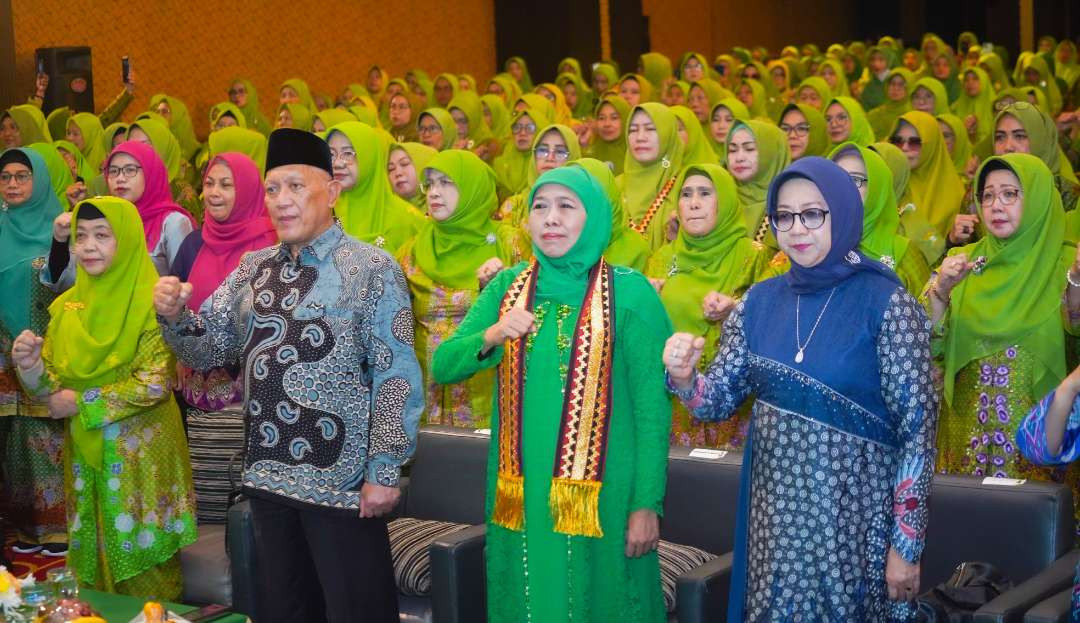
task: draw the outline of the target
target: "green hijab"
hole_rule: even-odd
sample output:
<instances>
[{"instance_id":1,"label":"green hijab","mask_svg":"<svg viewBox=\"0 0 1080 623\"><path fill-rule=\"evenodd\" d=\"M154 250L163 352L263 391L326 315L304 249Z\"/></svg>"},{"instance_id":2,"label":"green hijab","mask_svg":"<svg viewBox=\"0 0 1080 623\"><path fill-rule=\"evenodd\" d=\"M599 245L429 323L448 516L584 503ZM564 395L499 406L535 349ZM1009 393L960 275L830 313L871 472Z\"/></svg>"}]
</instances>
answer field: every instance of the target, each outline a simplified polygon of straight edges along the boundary
<instances>
[{"instance_id":1,"label":"green hijab","mask_svg":"<svg viewBox=\"0 0 1080 623\"><path fill-rule=\"evenodd\" d=\"M302 104L294 103L283 103L278 107L279 114L282 109L287 109L292 119L292 127L298 129L310 132L312 128L313 119L311 110Z\"/></svg>"},{"instance_id":2,"label":"green hijab","mask_svg":"<svg viewBox=\"0 0 1080 623\"><path fill-rule=\"evenodd\" d=\"M143 332L159 329L153 306L153 289L159 277L147 251L142 222L136 207L131 203L118 197L96 197L80 202L74 208L71 223L71 238L75 239L79 214L83 206L92 205L104 214L115 235L117 243L115 256L109 268L102 275L90 276L81 266L77 266L74 286L56 298L49 308L50 320L46 334L51 341L52 363L60 385L80 393L117 382L121 372L135 357ZM103 456L103 429L86 429L81 415L69 419L70 430L76 450L85 461L100 468Z\"/></svg>"},{"instance_id":3,"label":"green hijab","mask_svg":"<svg viewBox=\"0 0 1080 623\"><path fill-rule=\"evenodd\" d=\"M915 87L910 91L909 100L913 98L916 91L921 87L930 91L934 97L934 109L931 115L936 116L950 113L948 96L945 85L936 78L930 76L921 78L915 83ZM913 100L911 104L911 109L915 109Z\"/></svg>"},{"instance_id":4,"label":"green hijab","mask_svg":"<svg viewBox=\"0 0 1080 623\"><path fill-rule=\"evenodd\" d=\"M906 236L922 249L929 265L934 265L944 250L945 238L956 214L961 210L965 189L963 181L957 172L936 119L927 113L912 110L902 115L897 122L897 128L901 121L912 124L922 141L920 160L912 169L906 193L899 201L904 205L909 203L915 206L915 211L905 211L902 218Z\"/></svg>"},{"instance_id":5,"label":"green hijab","mask_svg":"<svg viewBox=\"0 0 1080 623\"><path fill-rule=\"evenodd\" d=\"M867 188L866 197L863 203L863 232L860 244L860 250L872 259L881 262L886 256L892 260L883 262L892 268L898 267L910 246L910 241L899 234L900 221L897 209L897 202L892 174L889 166L880 154L866 146L852 142L839 144L830 154L829 158L835 161L841 156L849 153L858 154L867 169Z\"/></svg>"},{"instance_id":6,"label":"green hijab","mask_svg":"<svg viewBox=\"0 0 1080 623\"><path fill-rule=\"evenodd\" d=\"M521 80L515 80L518 84L522 92L529 92L533 90L534 86L532 79L529 72L527 64L524 58L520 56L511 56L504 64L504 71L512 76L509 70L509 65L513 62L517 62L522 70L522 76Z\"/></svg>"},{"instance_id":7,"label":"green hijab","mask_svg":"<svg viewBox=\"0 0 1080 623\"><path fill-rule=\"evenodd\" d=\"M452 99L447 108L448 112L453 109L457 109L463 112L467 118L468 126L467 138L470 144L470 148L477 147L494 138L490 128L484 118L482 104L480 98L475 91L459 91L457 95ZM456 136L457 126L455 121L454 130Z\"/></svg>"},{"instance_id":8,"label":"green hijab","mask_svg":"<svg viewBox=\"0 0 1080 623\"><path fill-rule=\"evenodd\" d=\"M512 123L511 114L503 99L499 96L494 94L485 94L480 97L482 104L487 106L491 119L490 129L493 136L503 144L511 138L511 127Z\"/></svg>"},{"instance_id":9,"label":"green hijab","mask_svg":"<svg viewBox=\"0 0 1080 623\"><path fill-rule=\"evenodd\" d=\"M831 68L837 76L837 83L835 87L830 87L830 91L836 96L847 96L851 93L847 77L842 64L838 57L834 58L827 58L817 70L824 80L823 71L825 67ZM841 55L843 52L841 45Z\"/></svg>"},{"instance_id":10,"label":"green hijab","mask_svg":"<svg viewBox=\"0 0 1080 623\"><path fill-rule=\"evenodd\" d=\"M28 158L32 171L33 187L29 198L18 206L5 206L0 212L0 289L5 297L0 309L0 325L11 338L18 336L23 330L30 328L31 297L31 286L36 277L33 273L31 264L35 259L48 255L52 241L52 222L63 210L53 187L48 166L45 160L37 150L30 147L15 148Z\"/></svg>"},{"instance_id":11,"label":"green hijab","mask_svg":"<svg viewBox=\"0 0 1080 623\"><path fill-rule=\"evenodd\" d=\"M706 164L719 165L719 159L712 147L695 114L692 110L684 106L672 106L671 110L682 124L687 132L688 139L684 152L683 162L688 165L693 164Z\"/></svg>"},{"instance_id":12,"label":"green hijab","mask_svg":"<svg viewBox=\"0 0 1080 623\"><path fill-rule=\"evenodd\" d=\"M383 140L375 129L358 121L351 121L334 126L327 134L328 139L336 132L343 134L348 140L356 154L357 178L356 184L350 189L342 191L334 207L334 211L346 233L359 240L373 244L394 253L415 234L424 219L411 204L394 193L387 174L389 143Z\"/></svg>"},{"instance_id":13,"label":"green hijab","mask_svg":"<svg viewBox=\"0 0 1080 623\"><path fill-rule=\"evenodd\" d=\"M759 81L752 79L744 79L740 86L744 85L751 89L752 102L747 105L751 118L762 120L769 120L768 99L765 88Z\"/></svg>"},{"instance_id":14,"label":"green hijab","mask_svg":"<svg viewBox=\"0 0 1080 623\"><path fill-rule=\"evenodd\" d=\"M531 183L530 172L535 170L531 146L524 150L519 150L511 136L504 150L495 160L493 164L498 183L502 185L509 193L514 194L526 191ZM513 118L513 123L531 123L539 129L549 125L551 121L532 109L525 109L515 114Z\"/></svg>"},{"instance_id":15,"label":"green hijab","mask_svg":"<svg viewBox=\"0 0 1080 623\"><path fill-rule=\"evenodd\" d=\"M170 182L178 178L181 174L181 149L178 141L166 125L152 118L143 118L130 125L128 132L129 136L133 130L138 129L145 133L150 139L150 144L162 160L165 166Z\"/></svg>"},{"instance_id":16,"label":"green hijab","mask_svg":"<svg viewBox=\"0 0 1080 623\"><path fill-rule=\"evenodd\" d=\"M658 52L650 52L640 55L639 60L642 73L652 86L654 93L661 93L663 88L666 83L673 75L672 63L668 57Z\"/></svg>"},{"instance_id":17,"label":"green hijab","mask_svg":"<svg viewBox=\"0 0 1080 623\"><path fill-rule=\"evenodd\" d=\"M1059 146L1057 128L1055 122L1048 114L1026 101L1019 101L1005 108L995 117L994 130L1004 115L1011 115L1019 121L1027 133L1031 152L1046 164L1053 174L1062 178L1073 185L1080 185L1070 164Z\"/></svg>"},{"instance_id":18,"label":"green hijab","mask_svg":"<svg viewBox=\"0 0 1080 623\"><path fill-rule=\"evenodd\" d=\"M728 133L727 142L729 146L736 131L740 129L747 129L754 138L758 149L758 170L752 179L745 182L736 182L737 189L744 216L745 227L751 239L755 237L763 221L765 214L765 205L769 186L774 178L790 164L790 151L787 144L786 136L776 125L756 120L738 120Z\"/></svg>"},{"instance_id":19,"label":"green hijab","mask_svg":"<svg viewBox=\"0 0 1080 623\"><path fill-rule=\"evenodd\" d=\"M104 128L104 139L107 145L111 147L115 138L118 134L122 134L125 138L129 129L130 124L123 122L115 122Z\"/></svg>"},{"instance_id":20,"label":"green hijab","mask_svg":"<svg viewBox=\"0 0 1080 623\"><path fill-rule=\"evenodd\" d=\"M907 158L899 148L889 142L878 142L871 145L871 149L880 155L888 167L892 176L893 193L896 200L894 208L898 206L899 198L905 196L910 176L910 168Z\"/></svg>"},{"instance_id":21,"label":"green hijab","mask_svg":"<svg viewBox=\"0 0 1080 623\"><path fill-rule=\"evenodd\" d=\"M374 128L380 128L380 124L377 112L367 105L361 104L357 104L348 107L347 109L354 119Z\"/></svg>"},{"instance_id":22,"label":"green hijab","mask_svg":"<svg viewBox=\"0 0 1080 623\"><path fill-rule=\"evenodd\" d=\"M645 112L652 120L658 132L660 148L658 157L650 163L639 163L629 149L626 153L622 181L623 201L628 217L636 221L644 216L658 194L666 184L676 176L683 163L685 148L678 134L676 118L673 112L663 104L648 102L635 107L625 121L623 135L628 137L630 120L638 110ZM665 219L666 215L658 214L649 228L655 227ZM673 186L668 195L669 200L677 196L677 190Z\"/></svg>"},{"instance_id":23,"label":"green hijab","mask_svg":"<svg viewBox=\"0 0 1080 623\"><path fill-rule=\"evenodd\" d=\"M1060 42L1056 47L1054 54L1056 60L1063 51L1068 55L1065 61L1058 60L1055 65L1055 76L1065 82L1067 89L1072 90L1078 79L1080 79L1080 64L1077 63L1077 46L1073 41L1066 39Z\"/></svg>"},{"instance_id":24,"label":"green hijab","mask_svg":"<svg viewBox=\"0 0 1080 623\"><path fill-rule=\"evenodd\" d=\"M432 97L434 102L438 105L439 103L435 95L435 86L440 79L447 81L451 87L451 95L445 106L448 109L451 101L459 95L462 91L459 80L457 75L448 72L444 72L437 75L433 83L433 93Z\"/></svg>"},{"instance_id":25,"label":"green hijab","mask_svg":"<svg viewBox=\"0 0 1080 623\"><path fill-rule=\"evenodd\" d=\"M680 174L675 187L681 189L687 178L694 175L703 175L709 178L714 186L716 199L716 226L708 233L699 237L689 235L684 227L680 227L678 235L671 245L677 272L669 277L660 293L660 297L677 331L691 332L695 335L704 335L711 325L703 316L702 303L708 291L723 290L737 282L758 251L748 234L740 205L735 181L727 171L718 165L689 165Z\"/></svg>"},{"instance_id":26,"label":"green hijab","mask_svg":"<svg viewBox=\"0 0 1080 623\"><path fill-rule=\"evenodd\" d=\"M49 130L49 133L53 140L65 139L66 135L67 123L73 111L68 106L60 106L49 113L46 118L46 124Z\"/></svg>"},{"instance_id":27,"label":"green hijab","mask_svg":"<svg viewBox=\"0 0 1080 623\"><path fill-rule=\"evenodd\" d=\"M1040 159L1029 154L1014 153L992 157L982 164L976 176L980 190L987 173L994 168L1006 167L1018 176L1022 192L1023 210L1019 227L1008 239L999 239L989 234L972 244L951 250L949 254L966 253L969 258L985 257L987 261L980 274L967 275L953 290L945 337L945 398L951 405L956 374L970 362L1016 345L1033 354L1037 365L1033 380L1033 396L1045 396L1066 375L1064 335L1061 316L1061 299L1066 286L1066 272L1075 255L1075 249L1064 240L1065 216L1059 193L1055 192L1051 171Z\"/></svg>"},{"instance_id":28,"label":"green hijab","mask_svg":"<svg viewBox=\"0 0 1080 623\"><path fill-rule=\"evenodd\" d=\"M93 179L101 174L100 171L96 171L90 167L81 151L72 143L66 140L58 140L51 143L58 149L72 155L76 162L76 176L81 178L85 183L89 184ZM63 205L67 205L65 192L65 199Z\"/></svg>"},{"instance_id":29,"label":"green hijab","mask_svg":"<svg viewBox=\"0 0 1080 623\"><path fill-rule=\"evenodd\" d=\"M69 167L55 144L49 143L33 143L27 147L38 153L42 158L47 169L48 177L61 207L67 206L66 189L75 182Z\"/></svg>"},{"instance_id":30,"label":"green hijab","mask_svg":"<svg viewBox=\"0 0 1080 623\"><path fill-rule=\"evenodd\" d=\"M831 89L826 81L819 76L811 76L801 81L795 90L795 97L798 98L798 94L805 88L809 88L815 91L819 95L821 103L822 112L832 97L833 97Z\"/></svg>"},{"instance_id":31,"label":"green hijab","mask_svg":"<svg viewBox=\"0 0 1080 623\"><path fill-rule=\"evenodd\" d=\"M38 142L52 142L52 138L47 121L39 108L29 104L24 104L11 107L4 113L13 119L21 134L21 141L23 146Z\"/></svg>"},{"instance_id":32,"label":"green hijab","mask_svg":"<svg viewBox=\"0 0 1080 623\"><path fill-rule=\"evenodd\" d=\"M236 78L229 85L239 82L244 86L247 97L245 105L241 108L250 128L264 134L268 135L272 126L265 117L260 109L257 91L253 83L249 80L241 78Z\"/></svg>"},{"instance_id":33,"label":"green hijab","mask_svg":"<svg viewBox=\"0 0 1080 623\"><path fill-rule=\"evenodd\" d=\"M614 173L606 163L596 159L585 157L574 162L569 166L579 166L587 171L601 186L608 198L612 211L612 229L610 242L603 255L611 265L629 267L643 272L650 250L648 242L638 233L630 229L622 204L621 194Z\"/></svg>"},{"instance_id":34,"label":"green hijab","mask_svg":"<svg viewBox=\"0 0 1080 623\"><path fill-rule=\"evenodd\" d=\"M443 138L443 142L438 151L443 151L452 148L457 138L457 127L453 118L446 109L438 107L433 107L425 110L417 117L417 127L422 122L425 115L431 117L435 120L442 130Z\"/></svg>"},{"instance_id":35,"label":"green hijab","mask_svg":"<svg viewBox=\"0 0 1080 623\"><path fill-rule=\"evenodd\" d=\"M1042 56L1034 55L1026 59L1022 64L1022 72L1032 69L1039 73L1039 82L1035 86L1041 90L1046 96L1049 107L1047 111L1052 116L1058 115L1061 111L1064 103L1064 99L1056 80L1046 60ZM1027 84L1022 73L1016 84Z\"/></svg>"},{"instance_id":36,"label":"green hijab","mask_svg":"<svg viewBox=\"0 0 1080 623\"><path fill-rule=\"evenodd\" d=\"M479 290L476 272L480 266L493 257L507 257L509 252L500 253L498 237L496 233L497 224L490 219L497 206L494 171L471 151L452 149L438 153L424 168L441 172L452 180L459 192L458 204L451 216L442 222L429 218L419 230L412 251L417 265L433 282L455 289Z\"/></svg>"},{"instance_id":37,"label":"green hijab","mask_svg":"<svg viewBox=\"0 0 1080 623\"><path fill-rule=\"evenodd\" d=\"M992 81L986 71L978 67L972 67L964 70L963 75L973 74L978 78L980 85L979 93L972 98L963 88L959 97L953 104L952 109L955 114L962 119L972 115L977 119L976 142L980 141L993 133L994 110L993 104L996 94Z\"/></svg>"},{"instance_id":38,"label":"green hijab","mask_svg":"<svg viewBox=\"0 0 1080 623\"><path fill-rule=\"evenodd\" d=\"M894 76L900 75L905 81L906 96L898 100L892 100L887 96L882 104L868 113L868 118L877 140L886 140L901 115L911 110L910 101L910 96L914 88L915 78L911 71L903 67L898 67L889 71L884 82L887 94L888 84Z\"/></svg>"},{"instance_id":39,"label":"green hijab","mask_svg":"<svg viewBox=\"0 0 1080 623\"><path fill-rule=\"evenodd\" d=\"M566 57L559 61L556 67L559 74L566 73L563 69L564 66L570 66L569 73L572 73L582 80L584 79L584 75L582 71L581 64L579 60L573 57Z\"/></svg>"},{"instance_id":40,"label":"green hijab","mask_svg":"<svg viewBox=\"0 0 1080 623\"><path fill-rule=\"evenodd\" d=\"M209 152L210 159L222 153L235 152L245 154L255 162L261 174L264 173L267 150L267 137L255 130L237 127L227 127L211 133L208 138Z\"/></svg>"},{"instance_id":41,"label":"green hijab","mask_svg":"<svg viewBox=\"0 0 1080 623\"><path fill-rule=\"evenodd\" d=\"M1006 72L1002 58L993 52L981 54L978 64L980 68L984 69L991 78L994 87L997 92L1012 87L1012 82L1007 72Z\"/></svg>"},{"instance_id":42,"label":"green hijab","mask_svg":"<svg viewBox=\"0 0 1080 623\"><path fill-rule=\"evenodd\" d=\"M236 121L238 126L244 128L248 128L247 118L239 107L229 102L221 102L211 107L209 114L209 118L211 131L213 131L215 126L221 117L228 115L232 116Z\"/></svg>"},{"instance_id":43,"label":"green hijab","mask_svg":"<svg viewBox=\"0 0 1080 623\"><path fill-rule=\"evenodd\" d=\"M570 153L568 159L561 166L578 160L582 154L580 144L574 131L570 127L560 124L551 124L547 126L539 129L535 134L530 153L530 161L531 165L528 176L528 185L531 186L538 179L539 175L536 166L534 151L544 136L553 131L557 132L566 144L567 148Z\"/></svg>"},{"instance_id":44,"label":"green hijab","mask_svg":"<svg viewBox=\"0 0 1080 623\"><path fill-rule=\"evenodd\" d=\"M829 104L836 103L842 107L849 117L851 124L851 130L849 134L848 141L857 143L862 146L867 146L874 142L875 139L873 130L870 124L866 113L860 103L852 97L840 96L832 99Z\"/></svg>"},{"instance_id":45,"label":"green hijab","mask_svg":"<svg viewBox=\"0 0 1080 623\"><path fill-rule=\"evenodd\" d=\"M537 93L527 93L520 96L514 103L514 108L517 109L519 103L523 103L529 109L540 112L544 118L553 122L557 122L557 113L555 104L547 98Z\"/></svg>"},{"instance_id":46,"label":"green hijab","mask_svg":"<svg viewBox=\"0 0 1080 623\"><path fill-rule=\"evenodd\" d=\"M609 63L600 62L593 66L593 85L595 89L595 77L599 74L607 78L608 90L617 89L617 84L619 80L619 76L618 69ZM604 94L598 92L595 94L599 97Z\"/></svg>"},{"instance_id":47,"label":"green hijab","mask_svg":"<svg viewBox=\"0 0 1080 623\"><path fill-rule=\"evenodd\" d=\"M955 115L951 114L944 114L936 116L937 121L947 124L955 136L953 149L949 152L958 174L964 176L969 161L973 153L973 146L968 135L963 121Z\"/></svg>"},{"instance_id":48,"label":"green hijab","mask_svg":"<svg viewBox=\"0 0 1080 623\"><path fill-rule=\"evenodd\" d=\"M289 87L296 91L299 97L298 103L307 109L311 113L316 112L317 108L308 85L304 80L297 78L292 78L283 82L278 89L279 93L284 87ZM366 88L363 88L363 94L367 94ZM359 96L361 93L354 93L354 96Z\"/></svg>"},{"instance_id":49,"label":"green hijab","mask_svg":"<svg viewBox=\"0 0 1080 623\"><path fill-rule=\"evenodd\" d=\"M96 172L100 171L101 166L111 149L111 144L106 147L103 127L99 119L95 114L82 112L72 115L69 121L69 126L74 123L79 129L83 138L83 146L81 150L90 168Z\"/></svg>"},{"instance_id":50,"label":"green hijab","mask_svg":"<svg viewBox=\"0 0 1080 623\"><path fill-rule=\"evenodd\" d=\"M403 149L408 155L413 164L418 179L422 179L422 173L429 163L439 152L436 150L418 142L406 142L392 145L388 153L392 153L396 149ZM427 213L426 195L418 188L414 195L406 200L422 213Z\"/></svg>"},{"instance_id":51,"label":"green hijab","mask_svg":"<svg viewBox=\"0 0 1080 623\"><path fill-rule=\"evenodd\" d=\"M201 146L196 137L192 121L186 104L180 99L163 94L159 94L152 97L150 101L150 108L155 109L162 101L166 101L171 111L171 119L169 123L169 128L179 141L181 149L181 156L183 160L190 160Z\"/></svg>"},{"instance_id":52,"label":"green hijab","mask_svg":"<svg viewBox=\"0 0 1080 623\"><path fill-rule=\"evenodd\" d=\"M586 155L599 161L608 163L615 175L621 174L626 164L627 153L626 148L626 128L630 123L630 105L622 98L617 95L609 95L602 98L596 106L596 114L600 115L600 109L606 104L611 105L619 115L619 119L623 129L619 133L618 137L611 141L605 141L594 131L592 140L586 150Z\"/></svg>"},{"instance_id":53,"label":"green hijab","mask_svg":"<svg viewBox=\"0 0 1080 623\"><path fill-rule=\"evenodd\" d=\"M573 84L578 96L576 104L572 109L573 117L577 119L586 119L591 117L594 107L595 99L592 91L578 74L568 72L559 75L556 80L556 85L562 88L568 83Z\"/></svg>"},{"instance_id":54,"label":"green hijab","mask_svg":"<svg viewBox=\"0 0 1080 623\"><path fill-rule=\"evenodd\" d=\"M713 149L716 153L721 163L726 162L727 149L726 140L723 142L718 141L712 132L711 121L719 108L726 108L736 120L750 120L751 117L749 111L743 103L734 97L723 98L710 109L709 117L710 125L708 133L708 138ZM730 135L730 127L727 135Z\"/></svg>"},{"instance_id":55,"label":"green hijab","mask_svg":"<svg viewBox=\"0 0 1080 623\"><path fill-rule=\"evenodd\" d=\"M645 76L638 74L628 73L623 75L615 86L615 92L619 94L622 83L631 80L639 85L640 99L639 103L651 102L655 100L654 95L657 91Z\"/></svg>"},{"instance_id":56,"label":"green hijab","mask_svg":"<svg viewBox=\"0 0 1080 623\"><path fill-rule=\"evenodd\" d=\"M532 206L536 191L549 184L560 185L572 191L581 201L586 212L586 219L579 238L567 253L557 258L547 257L534 242L533 252L540 269L537 281L536 292L538 296L575 306L581 304L588 286L588 273L601 258L609 243L612 231L612 209L607 195L596 179L581 167L559 167L543 174L531 188L528 199L528 205ZM557 351L551 347L551 357L557 357Z\"/></svg>"},{"instance_id":57,"label":"green hijab","mask_svg":"<svg viewBox=\"0 0 1080 623\"><path fill-rule=\"evenodd\" d=\"M499 95L508 107L520 97L523 93L520 86L513 78L510 74L501 73L492 77L489 81L489 85L493 83L499 86L502 90L502 94Z\"/></svg>"},{"instance_id":58,"label":"green hijab","mask_svg":"<svg viewBox=\"0 0 1080 623\"><path fill-rule=\"evenodd\" d=\"M328 108L312 115L312 128L314 128L314 121L317 119L321 121L325 132L331 128L342 123L353 121L358 121L357 117L347 110L339 108Z\"/></svg>"},{"instance_id":59,"label":"green hijab","mask_svg":"<svg viewBox=\"0 0 1080 623\"><path fill-rule=\"evenodd\" d=\"M825 156L829 151L830 143L826 128L826 123L823 113L816 108L804 104L792 103L787 106L776 119L778 127L789 110L798 110L805 117L810 128L807 140L807 146L802 157L811 156Z\"/></svg>"}]
</instances>

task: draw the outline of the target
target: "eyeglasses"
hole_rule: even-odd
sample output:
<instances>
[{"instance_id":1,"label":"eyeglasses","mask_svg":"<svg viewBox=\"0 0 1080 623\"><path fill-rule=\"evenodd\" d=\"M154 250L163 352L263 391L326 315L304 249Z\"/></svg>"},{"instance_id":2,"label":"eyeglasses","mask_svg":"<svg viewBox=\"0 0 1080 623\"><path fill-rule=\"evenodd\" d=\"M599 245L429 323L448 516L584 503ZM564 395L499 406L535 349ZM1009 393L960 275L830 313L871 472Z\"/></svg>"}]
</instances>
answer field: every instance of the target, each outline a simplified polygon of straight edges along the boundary
<instances>
[{"instance_id":1,"label":"eyeglasses","mask_svg":"<svg viewBox=\"0 0 1080 623\"><path fill-rule=\"evenodd\" d=\"M797 137L806 137L810 131L811 127L808 123L801 123L793 126L788 124L781 124L779 127L785 134L789 136L793 134Z\"/></svg>"},{"instance_id":2,"label":"eyeglasses","mask_svg":"<svg viewBox=\"0 0 1080 623\"><path fill-rule=\"evenodd\" d=\"M997 193L991 190L984 190L980 196L980 205L985 206L989 206L993 204L996 199L1001 206L1013 206L1021 195L1021 191L1011 188L1006 188Z\"/></svg>"},{"instance_id":3,"label":"eyeglasses","mask_svg":"<svg viewBox=\"0 0 1080 623\"><path fill-rule=\"evenodd\" d=\"M246 89L241 88L239 89L234 89L230 88L228 91L228 95L231 96L246 94Z\"/></svg>"},{"instance_id":4,"label":"eyeglasses","mask_svg":"<svg viewBox=\"0 0 1080 623\"><path fill-rule=\"evenodd\" d=\"M447 177L443 177L437 179L425 180L419 184L420 190L422 193L427 194L431 189L444 190L450 188L455 187L454 181Z\"/></svg>"},{"instance_id":5,"label":"eyeglasses","mask_svg":"<svg viewBox=\"0 0 1080 623\"><path fill-rule=\"evenodd\" d=\"M357 155L355 151L348 150L344 150L340 152L336 152L335 150L330 150L331 158L332 162L335 162L340 159L343 163L348 164L356 161L356 157Z\"/></svg>"},{"instance_id":6,"label":"eyeglasses","mask_svg":"<svg viewBox=\"0 0 1080 623\"><path fill-rule=\"evenodd\" d=\"M921 147L922 143L922 138L917 136L913 137L903 137L894 135L890 137L889 142L901 148L906 144L910 147Z\"/></svg>"},{"instance_id":7,"label":"eyeglasses","mask_svg":"<svg viewBox=\"0 0 1080 623\"><path fill-rule=\"evenodd\" d=\"M19 184L25 184L32 179L32 172L21 171L20 172L12 173L8 172L0 173L0 183L9 184L14 179Z\"/></svg>"},{"instance_id":8,"label":"eyeglasses","mask_svg":"<svg viewBox=\"0 0 1080 623\"><path fill-rule=\"evenodd\" d=\"M831 125L834 121L837 123L843 124L847 123L850 119L849 115L843 112L835 115L826 115L826 122Z\"/></svg>"},{"instance_id":9,"label":"eyeglasses","mask_svg":"<svg viewBox=\"0 0 1080 623\"><path fill-rule=\"evenodd\" d=\"M798 213L787 211L779 211L774 215L770 217L773 225L777 231L785 232L791 230L797 217L804 227L809 230L815 230L819 228L824 224L825 218L829 210L817 208L811 208Z\"/></svg>"},{"instance_id":10,"label":"eyeglasses","mask_svg":"<svg viewBox=\"0 0 1080 623\"><path fill-rule=\"evenodd\" d=\"M428 135L436 133L442 131L441 126L437 125L418 125L418 133L422 135Z\"/></svg>"},{"instance_id":11,"label":"eyeglasses","mask_svg":"<svg viewBox=\"0 0 1080 623\"><path fill-rule=\"evenodd\" d=\"M549 146L541 145L534 148L534 153L538 159L546 159L553 154L555 159L559 161L564 161L568 159L570 155L569 149L560 147L553 150Z\"/></svg>"},{"instance_id":12,"label":"eyeglasses","mask_svg":"<svg viewBox=\"0 0 1080 623\"><path fill-rule=\"evenodd\" d=\"M406 103L398 103L396 104L392 104L389 106L389 110L396 111L402 111L409 110L410 106Z\"/></svg>"},{"instance_id":13,"label":"eyeglasses","mask_svg":"<svg viewBox=\"0 0 1080 623\"><path fill-rule=\"evenodd\" d=\"M530 133L534 133L537 128L535 124L531 123L516 123L511 126L512 133L516 134L523 132Z\"/></svg>"},{"instance_id":14,"label":"eyeglasses","mask_svg":"<svg viewBox=\"0 0 1080 623\"><path fill-rule=\"evenodd\" d=\"M110 178L119 178L117 177L132 178L143 168L141 166L129 164L130 165L118 166L109 166L106 171L106 176Z\"/></svg>"},{"instance_id":15,"label":"eyeglasses","mask_svg":"<svg viewBox=\"0 0 1080 623\"><path fill-rule=\"evenodd\" d=\"M855 185L857 189L862 189L866 187L868 180L869 179L865 177L857 174L849 174L849 176Z\"/></svg>"}]
</instances>

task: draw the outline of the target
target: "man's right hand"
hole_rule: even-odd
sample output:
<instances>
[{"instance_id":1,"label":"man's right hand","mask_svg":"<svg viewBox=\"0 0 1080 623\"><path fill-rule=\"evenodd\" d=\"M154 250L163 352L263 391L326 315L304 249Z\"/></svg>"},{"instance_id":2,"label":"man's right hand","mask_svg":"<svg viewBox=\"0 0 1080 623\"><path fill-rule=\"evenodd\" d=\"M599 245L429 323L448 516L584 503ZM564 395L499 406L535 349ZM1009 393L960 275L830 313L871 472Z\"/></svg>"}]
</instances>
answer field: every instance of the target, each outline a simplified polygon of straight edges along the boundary
<instances>
[{"instance_id":1,"label":"man's right hand","mask_svg":"<svg viewBox=\"0 0 1080 623\"><path fill-rule=\"evenodd\" d=\"M53 237L57 242L66 243L70 238L70 232L72 213L65 211L60 214L54 219L53 226Z\"/></svg>"},{"instance_id":2,"label":"man's right hand","mask_svg":"<svg viewBox=\"0 0 1080 623\"><path fill-rule=\"evenodd\" d=\"M182 312L192 293L193 286L189 283L181 283L177 277L167 276L159 279L154 289L154 306L156 312L170 322L175 322Z\"/></svg>"}]
</instances>

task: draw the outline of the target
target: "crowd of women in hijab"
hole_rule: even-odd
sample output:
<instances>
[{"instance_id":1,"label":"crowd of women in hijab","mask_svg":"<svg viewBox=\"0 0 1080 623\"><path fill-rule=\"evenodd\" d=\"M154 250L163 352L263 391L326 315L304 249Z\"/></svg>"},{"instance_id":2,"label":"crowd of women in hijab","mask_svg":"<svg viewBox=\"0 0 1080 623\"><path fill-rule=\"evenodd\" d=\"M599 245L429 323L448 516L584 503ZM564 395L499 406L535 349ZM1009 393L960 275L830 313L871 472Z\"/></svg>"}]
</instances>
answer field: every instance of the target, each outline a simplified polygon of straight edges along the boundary
<instances>
[{"instance_id":1,"label":"crowd of women in hijab","mask_svg":"<svg viewBox=\"0 0 1080 623\"><path fill-rule=\"evenodd\" d=\"M43 111L37 96L0 117L0 351L3 499L17 551L65 556L84 587L176 599L183 585L178 551L196 538L197 512L186 438L187 424L237 408L247 420L243 488L256 499L261 552L287 559L272 572L301 574L315 589L265 595L282 621L319 607L334 621L366 598L397 621L383 516L395 504L400 472L414 450L417 424L490 430L486 547L488 615L492 621L666 621L656 553L670 444L738 451L744 458L728 620L912 620L927 522L933 473L1056 481L1071 486L1080 507L1080 368L1080 194L1080 67L1076 42L1045 37L1018 55L965 31L953 45L937 36L775 49L737 47L721 55L642 53L636 67L566 58L534 84L525 58L513 57L491 78L413 69L393 78L378 65L330 95L290 77L269 98L245 78L223 83L203 141L184 101L163 92L133 115L134 83L103 112ZM332 578L355 571L334 552L343 543L374 554L359 591Z\"/></svg>"}]
</instances>

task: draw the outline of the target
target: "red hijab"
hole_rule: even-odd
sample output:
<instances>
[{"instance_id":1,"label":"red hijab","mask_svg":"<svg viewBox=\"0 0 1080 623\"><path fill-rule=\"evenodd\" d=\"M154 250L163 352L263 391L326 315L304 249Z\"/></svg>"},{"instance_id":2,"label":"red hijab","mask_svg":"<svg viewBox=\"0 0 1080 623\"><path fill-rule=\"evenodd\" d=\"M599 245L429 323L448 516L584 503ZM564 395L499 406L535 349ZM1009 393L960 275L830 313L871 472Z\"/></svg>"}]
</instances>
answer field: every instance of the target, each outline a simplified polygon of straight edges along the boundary
<instances>
[{"instance_id":1,"label":"red hijab","mask_svg":"<svg viewBox=\"0 0 1080 623\"><path fill-rule=\"evenodd\" d=\"M123 153L135 159L141 167L145 182L143 195L134 202L142 221L148 251L153 251L160 239L165 218L172 212L179 212L190 220L193 228L198 227L194 218L173 200L169 184L169 178L164 163L151 146L135 141L125 141L114 148L107 159L104 166L106 172L116 154Z\"/></svg>"},{"instance_id":2,"label":"red hijab","mask_svg":"<svg viewBox=\"0 0 1080 623\"><path fill-rule=\"evenodd\" d=\"M193 290L189 305L197 311L205 299L209 298L230 273L236 268L245 253L261 249L277 243L278 238L267 212L264 201L264 191L257 166L252 159L242 153L228 152L217 155L207 168L207 173L216 163L223 163L231 170L235 189L235 202L229 217L223 222L219 222L207 213L202 230L203 244L195 259L189 277Z\"/></svg>"}]
</instances>

